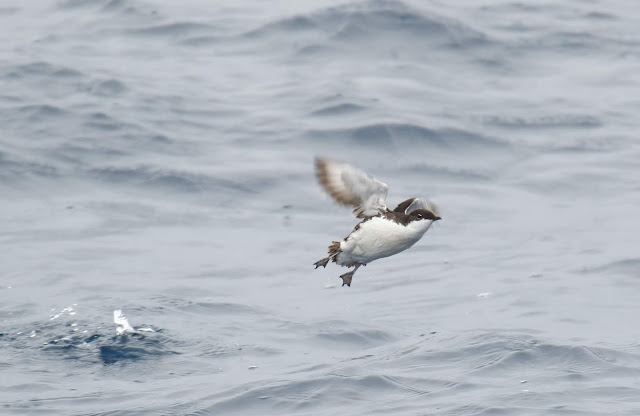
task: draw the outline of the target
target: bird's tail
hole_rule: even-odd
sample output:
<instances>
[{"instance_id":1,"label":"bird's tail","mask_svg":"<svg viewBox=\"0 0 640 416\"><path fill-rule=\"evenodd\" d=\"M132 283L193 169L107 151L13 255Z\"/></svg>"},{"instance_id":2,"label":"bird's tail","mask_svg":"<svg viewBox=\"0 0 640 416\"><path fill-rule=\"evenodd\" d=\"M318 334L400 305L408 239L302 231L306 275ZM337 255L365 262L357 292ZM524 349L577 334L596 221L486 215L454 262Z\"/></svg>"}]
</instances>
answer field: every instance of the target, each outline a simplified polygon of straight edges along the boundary
<instances>
[{"instance_id":1,"label":"bird's tail","mask_svg":"<svg viewBox=\"0 0 640 416\"><path fill-rule=\"evenodd\" d=\"M331 258L332 256L332 259L335 263L337 260L337 255L336 255L340 250L340 248L341 242L335 241L333 241L328 248L328 253Z\"/></svg>"}]
</instances>

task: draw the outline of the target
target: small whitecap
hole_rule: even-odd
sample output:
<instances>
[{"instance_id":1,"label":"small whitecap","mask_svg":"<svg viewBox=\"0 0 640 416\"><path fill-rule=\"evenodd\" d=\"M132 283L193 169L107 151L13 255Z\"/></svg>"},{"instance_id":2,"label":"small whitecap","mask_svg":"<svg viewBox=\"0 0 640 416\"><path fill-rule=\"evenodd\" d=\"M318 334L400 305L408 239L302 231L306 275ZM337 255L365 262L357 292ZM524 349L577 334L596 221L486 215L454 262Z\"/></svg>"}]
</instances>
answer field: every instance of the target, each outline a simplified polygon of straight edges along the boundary
<instances>
[{"instance_id":1,"label":"small whitecap","mask_svg":"<svg viewBox=\"0 0 640 416\"><path fill-rule=\"evenodd\" d=\"M328 276L326 283L324 287L325 289L334 288L336 287L334 283L333 284L329 277Z\"/></svg>"},{"instance_id":2,"label":"small whitecap","mask_svg":"<svg viewBox=\"0 0 640 416\"><path fill-rule=\"evenodd\" d=\"M118 324L117 333L120 329L125 332L129 331L130 332L134 332L134 328L130 325L128 320L122 311L122 310L118 309L113 311L113 316L114 322L117 326Z\"/></svg>"},{"instance_id":3,"label":"small whitecap","mask_svg":"<svg viewBox=\"0 0 640 416\"><path fill-rule=\"evenodd\" d=\"M137 331L142 332L156 332L150 327L140 327L142 328L138 328Z\"/></svg>"},{"instance_id":4,"label":"small whitecap","mask_svg":"<svg viewBox=\"0 0 640 416\"><path fill-rule=\"evenodd\" d=\"M493 293L489 292L487 292L483 293L477 294L477 297L481 298L485 298L490 296Z\"/></svg>"}]
</instances>

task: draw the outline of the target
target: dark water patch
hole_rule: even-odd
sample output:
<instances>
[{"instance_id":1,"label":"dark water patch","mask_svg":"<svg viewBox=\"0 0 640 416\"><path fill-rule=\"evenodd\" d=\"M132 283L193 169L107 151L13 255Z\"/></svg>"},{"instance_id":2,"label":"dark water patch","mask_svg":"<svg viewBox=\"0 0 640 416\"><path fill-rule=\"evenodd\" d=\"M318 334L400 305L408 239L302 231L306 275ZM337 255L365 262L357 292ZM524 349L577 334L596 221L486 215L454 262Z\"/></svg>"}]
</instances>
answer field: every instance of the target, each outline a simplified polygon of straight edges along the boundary
<instances>
[{"instance_id":1,"label":"dark water patch","mask_svg":"<svg viewBox=\"0 0 640 416\"><path fill-rule=\"evenodd\" d=\"M129 14L134 13L138 13L142 11L137 8L136 5L140 5L140 3L134 1L128 0L107 0L103 2L102 10L107 11L123 11ZM156 16L157 12L153 10L143 13L146 15L150 14Z\"/></svg>"},{"instance_id":2,"label":"dark water patch","mask_svg":"<svg viewBox=\"0 0 640 416\"><path fill-rule=\"evenodd\" d=\"M173 107L169 110L174 114L185 116L195 116L208 118L217 117L223 117L227 118L232 117L240 117L246 114L243 110L241 110L230 108L202 109L192 109L194 108L185 109L184 106L176 106L178 107Z\"/></svg>"},{"instance_id":3,"label":"dark water patch","mask_svg":"<svg viewBox=\"0 0 640 416\"><path fill-rule=\"evenodd\" d=\"M74 79L83 77L82 73L74 69L62 66L52 64L42 61L40 61L17 66L12 69L12 73L14 73L20 77L25 77L27 76L32 77L36 76L43 77L50 77L60 79Z\"/></svg>"},{"instance_id":4,"label":"dark water patch","mask_svg":"<svg viewBox=\"0 0 640 416\"><path fill-rule=\"evenodd\" d=\"M16 7L0 7L0 15L9 16L7 15L12 15L20 11L20 9Z\"/></svg>"},{"instance_id":5,"label":"dark water patch","mask_svg":"<svg viewBox=\"0 0 640 416\"><path fill-rule=\"evenodd\" d=\"M95 81L89 84L86 88L87 92L93 95L104 97L114 97L118 96L122 94L128 90L127 86L122 82L118 80L112 79L105 80Z\"/></svg>"},{"instance_id":6,"label":"dark water patch","mask_svg":"<svg viewBox=\"0 0 640 416\"><path fill-rule=\"evenodd\" d=\"M55 70L52 75L57 78L64 78L73 79L82 77L82 74L78 71L72 69L66 68L60 68L62 69Z\"/></svg>"},{"instance_id":7,"label":"dark water patch","mask_svg":"<svg viewBox=\"0 0 640 416\"><path fill-rule=\"evenodd\" d=\"M512 70L513 68L508 62L508 61L499 57L494 56L492 57L482 57L474 58L471 62L478 65L494 71L503 71Z\"/></svg>"},{"instance_id":8,"label":"dark water patch","mask_svg":"<svg viewBox=\"0 0 640 416\"><path fill-rule=\"evenodd\" d=\"M124 123L113 119L106 119L104 120L90 120L83 123L85 127L98 130L105 132L113 132L120 131L132 125Z\"/></svg>"},{"instance_id":9,"label":"dark water patch","mask_svg":"<svg viewBox=\"0 0 640 416\"><path fill-rule=\"evenodd\" d=\"M6 95L2 94L1 96L0 94L0 100L4 101L11 104L15 104L20 102L23 101L23 98L19 96L11 95Z\"/></svg>"},{"instance_id":10,"label":"dark water patch","mask_svg":"<svg viewBox=\"0 0 640 416\"><path fill-rule=\"evenodd\" d=\"M78 138L78 144L66 143L49 150L46 152L51 156L63 162L73 164L85 165L97 161L102 163L106 160L120 158L130 153L110 146L107 144L103 145L96 143L94 138Z\"/></svg>"},{"instance_id":11,"label":"dark water patch","mask_svg":"<svg viewBox=\"0 0 640 416\"><path fill-rule=\"evenodd\" d=\"M54 72L57 69L52 65L43 61L39 62L35 62L28 64L18 66L16 69L17 73L33 75L35 74L40 75L48 75Z\"/></svg>"},{"instance_id":12,"label":"dark water patch","mask_svg":"<svg viewBox=\"0 0 640 416\"><path fill-rule=\"evenodd\" d=\"M151 26L130 31L130 34L135 36L152 37L159 37L180 38L196 36L203 33L212 31L214 27L208 24L189 22L176 22L174 23L169 23Z\"/></svg>"},{"instance_id":13,"label":"dark water patch","mask_svg":"<svg viewBox=\"0 0 640 416\"><path fill-rule=\"evenodd\" d=\"M70 332L65 335L60 335L52 337L47 334L53 330L53 327L48 330L41 330L43 336L50 338L42 345L42 350L47 353L59 356L65 359L78 360L87 360L92 361L93 357L94 348L98 345L95 342L103 338L103 334L95 334L89 335Z\"/></svg>"},{"instance_id":14,"label":"dark water patch","mask_svg":"<svg viewBox=\"0 0 640 416\"><path fill-rule=\"evenodd\" d=\"M306 45L296 48L296 55L303 56L311 56L320 54L325 53L329 53L331 49L327 46L318 44L309 44L311 45Z\"/></svg>"},{"instance_id":15,"label":"dark water patch","mask_svg":"<svg viewBox=\"0 0 640 416\"><path fill-rule=\"evenodd\" d=\"M479 5L479 10L484 11L488 11L494 13L503 12L508 11L506 12L528 13L537 12L541 10L541 6L534 4L530 4L522 2L508 2L508 3L492 5Z\"/></svg>"},{"instance_id":16,"label":"dark water patch","mask_svg":"<svg viewBox=\"0 0 640 416\"><path fill-rule=\"evenodd\" d=\"M613 14L608 12L598 11L592 11L585 14L584 15L586 18L595 20L606 21L620 20L619 17Z\"/></svg>"},{"instance_id":17,"label":"dark water patch","mask_svg":"<svg viewBox=\"0 0 640 416\"><path fill-rule=\"evenodd\" d=\"M294 33L299 36L300 32L309 31L316 31L321 29L321 27L312 16L295 16L281 19L274 22L267 23L259 28L251 30L243 34L243 38L260 39L270 35L279 34L290 36Z\"/></svg>"},{"instance_id":18,"label":"dark water patch","mask_svg":"<svg viewBox=\"0 0 640 416\"><path fill-rule=\"evenodd\" d=\"M99 356L103 363L109 365L121 362L148 360L154 360L169 355L175 355L180 353L168 349L166 343L159 339L155 339L151 337L143 335L125 335L112 338L110 344L100 346L99 351Z\"/></svg>"},{"instance_id":19,"label":"dark water patch","mask_svg":"<svg viewBox=\"0 0 640 416\"><path fill-rule=\"evenodd\" d=\"M528 118L516 117L488 117L484 119L485 123L495 126L507 128L515 128L528 130L533 129L542 129L565 128L571 129L576 128L595 128L603 126L603 122L596 117L591 115L571 114L560 114L556 115L541 116Z\"/></svg>"},{"instance_id":20,"label":"dark water patch","mask_svg":"<svg viewBox=\"0 0 640 416\"><path fill-rule=\"evenodd\" d=\"M96 112L84 115L84 121L83 125L89 128L99 130L105 132L119 131L125 129L128 131L140 130L140 127L134 124L121 121L103 112Z\"/></svg>"},{"instance_id":21,"label":"dark water patch","mask_svg":"<svg viewBox=\"0 0 640 416\"><path fill-rule=\"evenodd\" d=\"M57 2L57 6L62 9L71 9L91 7L95 7L102 6L109 2L109 0L66 0L58 3Z\"/></svg>"},{"instance_id":22,"label":"dark water patch","mask_svg":"<svg viewBox=\"0 0 640 416\"><path fill-rule=\"evenodd\" d=\"M559 32L549 33L539 37L524 40L515 46L518 51L526 50L543 52L547 54L550 52L568 54L575 56L593 54L597 54L604 50L611 51L615 48L627 48L632 47L637 48L639 43L635 38L612 38L600 32L591 33L582 31L578 32L567 32L561 31Z\"/></svg>"},{"instance_id":23,"label":"dark water patch","mask_svg":"<svg viewBox=\"0 0 640 416\"><path fill-rule=\"evenodd\" d=\"M58 171L54 166L32 161L20 160L20 159L5 152L0 152L0 177L9 178L35 176L54 178L59 176Z\"/></svg>"},{"instance_id":24,"label":"dark water patch","mask_svg":"<svg viewBox=\"0 0 640 416\"><path fill-rule=\"evenodd\" d=\"M614 140L606 140L602 141L585 139L583 140L578 140L574 143L558 143L547 149L550 153L559 154L565 154L569 155L579 153L601 153L613 151L619 146Z\"/></svg>"},{"instance_id":25,"label":"dark water patch","mask_svg":"<svg viewBox=\"0 0 640 416\"><path fill-rule=\"evenodd\" d=\"M146 5L135 0L66 0L55 3L54 10L70 14L76 13L96 13L103 14L101 19L114 17L125 18L132 16L156 19L158 11L154 10L154 4Z\"/></svg>"},{"instance_id":26,"label":"dark water patch","mask_svg":"<svg viewBox=\"0 0 640 416\"><path fill-rule=\"evenodd\" d=\"M32 122L37 122L45 120L55 119L59 118L68 114L68 112L59 107L51 105L45 104L40 105L31 105L21 106L16 109L16 113L21 117L25 118Z\"/></svg>"},{"instance_id":27,"label":"dark water patch","mask_svg":"<svg viewBox=\"0 0 640 416\"><path fill-rule=\"evenodd\" d=\"M581 268L577 270L578 273L587 274L612 275L622 275L636 277L640 277L640 258L628 258L604 264L599 266L587 267Z\"/></svg>"},{"instance_id":28,"label":"dark water patch","mask_svg":"<svg viewBox=\"0 0 640 416\"><path fill-rule=\"evenodd\" d=\"M188 37L179 41L181 45L197 47L208 46L212 46L220 43L226 40L224 37L209 35L205 36L200 36Z\"/></svg>"},{"instance_id":29,"label":"dark water patch","mask_svg":"<svg viewBox=\"0 0 640 416\"><path fill-rule=\"evenodd\" d=\"M336 116L348 114L363 111L366 107L361 106L356 104L348 103L340 103L342 104L333 105L322 108L311 112L310 115L315 116Z\"/></svg>"}]
</instances>

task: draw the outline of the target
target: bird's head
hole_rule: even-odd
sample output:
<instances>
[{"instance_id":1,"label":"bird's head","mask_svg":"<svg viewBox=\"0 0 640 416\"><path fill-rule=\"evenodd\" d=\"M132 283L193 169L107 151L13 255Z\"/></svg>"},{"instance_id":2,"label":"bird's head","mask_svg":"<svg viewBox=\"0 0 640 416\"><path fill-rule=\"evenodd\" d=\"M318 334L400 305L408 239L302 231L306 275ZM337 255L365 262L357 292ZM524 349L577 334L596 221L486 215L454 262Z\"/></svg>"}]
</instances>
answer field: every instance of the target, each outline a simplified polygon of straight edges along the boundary
<instances>
[{"instance_id":1,"label":"bird's head","mask_svg":"<svg viewBox=\"0 0 640 416\"><path fill-rule=\"evenodd\" d=\"M430 210L426 209L418 209L411 211L409 214L411 218L412 221L429 220L433 222L437 221L441 219L441 217L440 217Z\"/></svg>"}]
</instances>

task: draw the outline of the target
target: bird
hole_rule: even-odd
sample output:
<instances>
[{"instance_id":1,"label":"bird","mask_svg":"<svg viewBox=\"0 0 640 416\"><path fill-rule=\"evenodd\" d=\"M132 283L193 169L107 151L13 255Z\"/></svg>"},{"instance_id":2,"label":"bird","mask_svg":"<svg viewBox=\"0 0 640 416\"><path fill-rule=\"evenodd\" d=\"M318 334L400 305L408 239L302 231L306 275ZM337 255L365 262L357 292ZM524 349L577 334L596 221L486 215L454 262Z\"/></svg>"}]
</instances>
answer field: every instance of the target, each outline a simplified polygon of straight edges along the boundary
<instances>
[{"instance_id":1,"label":"bird","mask_svg":"<svg viewBox=\"0 0 640 416\"><path fill-rule=\"evenodd\" d=\"M342 267L353 268L350 272L340 275L344 286L350 287L355 273L359 268L375 260L391 256L410 248L428 231L432 224L441 219L438 208L435 203L425 199L415 197L407 199L391 211L385 204L389 186L361 170L343 162L315 156L315 168L317 179L322 188L337 202L346 206L352 206L355 217L363 220L341 241L333 241L328 248L328 256L314 263L315 268L324 267L331 261Z\"/></svg>"}]
</instances>

